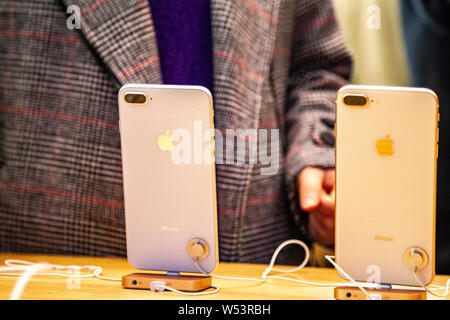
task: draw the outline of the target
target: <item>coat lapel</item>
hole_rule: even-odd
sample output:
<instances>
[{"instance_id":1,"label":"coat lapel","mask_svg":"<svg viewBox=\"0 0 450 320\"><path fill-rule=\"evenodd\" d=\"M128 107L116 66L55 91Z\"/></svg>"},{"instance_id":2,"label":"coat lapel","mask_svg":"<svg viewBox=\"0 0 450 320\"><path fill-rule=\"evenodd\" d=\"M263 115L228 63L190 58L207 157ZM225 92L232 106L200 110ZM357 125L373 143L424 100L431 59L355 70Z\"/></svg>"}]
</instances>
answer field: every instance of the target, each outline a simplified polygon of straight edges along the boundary
<instances>
[{"instance_id":1,"label":"coat lapel","mask_svg":"<svg viewBox=\"0 0 450 320\"><path fill-rule=\"evenodd\" d=\"M81 14L81 31L86 39L118 81L122 84L131 83L161 83L161 77L157 45L148 0L62 0L67 8L74 5L78 7Z\"/></svg>"}]
</instances>

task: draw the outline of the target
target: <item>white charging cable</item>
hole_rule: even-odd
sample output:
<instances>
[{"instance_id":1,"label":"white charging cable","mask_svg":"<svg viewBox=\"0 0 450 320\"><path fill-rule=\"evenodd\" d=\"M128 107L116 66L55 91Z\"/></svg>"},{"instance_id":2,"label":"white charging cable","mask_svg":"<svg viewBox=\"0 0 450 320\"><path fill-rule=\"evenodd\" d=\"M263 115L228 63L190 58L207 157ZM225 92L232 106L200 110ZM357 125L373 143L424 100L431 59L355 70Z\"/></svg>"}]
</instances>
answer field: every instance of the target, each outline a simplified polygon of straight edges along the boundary
<instances>
[{"instance_id":1,"label":"white charging cable","mask_svg":"<svg viewBox=\"0 0 450 320\"><path fill-rule=\"evenodd\" d=\"M62 265L42 263L36 263L23 260L12 259L8 259L4 262L7 267L0 267L0 275L7 276L22 276L24 273L10 273L15 271L18 272L22 271L26 271L38 265L45 265L46 268L37 270L34 274L34 276L51 276L71 278L98 278L104 280L120 281L123 279L102 276L101 274L103 270L101 266L84 265L86 266L68 265L66 266ZM55 270L80 271L92 271L92 273L84 274L85 275L77 274L67 274L55 272L41 272L45 270L49 270L53 271Z\"/></svg>"},{"instance_id":2,"label":"white charging cable","mask_svg":"<svg viewBox=\"0 0 450 320\"><path fill-rule=\"evenodd\" d=\"M325 255L325 258L339 271L350 281L355 285L359 287L359 289L365 293L367 301L368 300L377 300L381 298L381 296L377 294L378 295L373 295L369 294L365 288L360 284L359 284L349 275L332 259L335 259L335 256L331 256Z\"/></svg>"},{"instance_id":3,"label":"white charging cable","mask_svg":"<svg viewBox=\"0 0 450 320\"><path fill-rule=\"evenodd\" d=\"M309 249L304 242L296 239L293 239L282 242L276 249L273 254L269 265L262 274L260 278L233 277L219 276L210 274L204 271L195 259L194 264L199 272L209 277L228 280L234 280L264 282L268 279L279 279L308 285L329 287L344 286L348 286L357 287L366 294L367 299L381 299L380 295L367 292L366 288L382 288L380 284L372 283L362 284L358 283L351 277L333 260L335 256L324 256L327 260L349 280L353 284L343 283L319 283L290 278L274 275L268 275L273 271L285 273L290 273L298 271L305 267L309 260L310 254ZM13 299L19 299L28 281L34 276L54 276L72 278L97 278L103 280L120 281L123 279L102 276L102 267L89 265L83 266L70 265L66 266L53 264L37 263L21 260L9 259L5 261L6 267L0 267L0 275L9 276L18 276L21 278L17 281L10 298ZM275 261L282 249L286 246L292 244L297 244L304 248L305 254L304 259L300 265L291 269L282 269L274 268ZM203 292L185 292L166 286L164 282L153 281L149 289L153 291L162 291L167 290L181 294L191 296L196 296L214 294L218 292L220 288L213 286L209 287L215 290ZM413 271L416 281L429 293L436 296L443 297L447 296L450 288L450 278L447 282L445 287L434 285L429 285L434 289L428 289L418 277L415 270ZM67 274L55 272L43 272L52 270L87 271L92 271L92 273L82 275L78 274ZM445 289L445 293L441 295L431 291Z\"/></svg>"},{"instance_id":4,"label":"white charging cable","mask_svg":"<svg viewBox=\"0 0 450 320\"><path fill-rule=\"evenodd\" d=\"M440 297L446 297L448 294L450 290L450 279L448 279L445 286L434 285L432 284L428 286L433 288L429 289L430 291L437 290L445 290L445 293L441 295L430 292L432 295L436 295Z\"/></svg>"},{"instance_id":5,"label":"white charging cable","mask_svg":"<svg viewBox=\"0 0 450 320\"><path fill-rule=\"evenodd\" d=\"M19 300L27 283L32 277L34 275L40 271L47 270L50 266L46 264L36 264L29 266L26 271L23 272L23 273L15 285L10 296L10 300Z\"/></svg>"},{"instance_id":6,"label":"white charging cable","mask_svg":"<svg viewBox=\"0 0 450 320\"><path fill-rule=\"evenodd\" d=\"M353 282L353 285L345 283L319 283L296 279L273 275L268 275L273 271L285 273L290 273L298 271L305 267L308 261L309 261L310 253L309 249L305 243L296 239L293 239L282 242L276 249L273 254L269 265L263 273L260 279L248 278L225 277L213 275L206 272L201 268L197 261L194 260L194 264L202 274L215 278L231 280L245 280L263 282L267 279L277 279L295 282L308 285L328 287L345 286L359 287L366 295L368 299L379 299L381 296L374 294L369 294L360 283L359 284L347 275L348 279ZM283 248L291 244L296 244L302 246L305 252L305 256L301 264L294 268L285 270L283 269L273 268L278 255ZM380 285L375 283L368 283L365 288L380 288ZM333 260L331 263L343 271ZM347 274L344 271L343 274Z\"/></svg>"},{"instance_id":7,"label":"white charging cable","mask_svg":"<svg viewBox=\"0 0 450 320\"><path fill-rule=\"evenodd\" d=\"M417 268L413 268L413 274L415 279L424 290L433 295L439 297L445 297L448 295L450 287L450 279L447 280L446 285L445 287L433 285L434 290L439 290L445 289L445 292L442 294L437 293L433 292L433 290L429 289L419 278L419 277L417 273Z\"/></svg>"},{"instance_id":8,"label":"white charging cable","mask_svg":"<svg viewBox=\"0 0 450 320\"><path fill-rule=\"evenodd\" d=\"M321 286L331 286L348 285L341 283L329 283L327 284L310 282L302 280L289 278L278 276L270 276L269 273L273 271L285 273L290 273L298 271L307 265L308 260L309 262L310 253L309 249L305 243L296 239L292 239L283 242L277 247L272 256L269 265L265 270L260 278L234 277L212 275L203 270L197 260L193 259L194 264L198 271L206 276L213 278L228 280L251 281L259 282L261 283L266 281L266 279L277 279L296 282L308 285ZM283 248L291 244L296 244L302 246L305 252L305 256L301 264L294 268L285 270L283 269L274 268L274 266L276 259ZM155 282L151 285L156 289L160 288L186 295L195 295L212 294L217 293L219 289L212 291L201 293L189 293L166 287Z\"/></svg>"},{"instance_id":9,"label":"white charging cable","mask_svg":"<svg viewBox=\"0 0 450 320\"><path fill-rule=\"evenodd\" d=\"M272 271L284 272L285 273L295 272L303 268L307 263L309 259L310 254L309 249L302 241L296 239L292 239L283 242L277 247L272 256L269 266L265 270L262 275L260 279L250 278L232 277L218 276L210 274L204 271L196 260L194 260L194 264L199 271L203 274L210 277L229 280L240 280L249 281L264 282L268 278L273 277L267 275ZM305 256L303 262L299 266L292 269L287 270L283 270L274 268L274 265L277 257L281 250L286 246L292 244L297 244L303 247L305 251Z\"/></svg>"},{"instance_id":10,"label":"white charging cable","mask_svg":"<svg viewBox=\"0 0 450 320\"><path fill-rule=\"evenodd\" d=\"M0 268L0 275L7 276L18 276L20 277L14 290L14 298L18 299L21 295L27 283L32 276L50 276L72 278L98 278L104 280L121 281L121 278L115 278L102 276L102 267L89 265L82 266L72 265L64 266L64 265L36 263L23 260L9 259L5 261L6 267ZM293 239L285 241L277 247L273 254L269 265L264 272L260 279L239 277L231 277L211 275L201 269L200 265L194 259L194 264L201 273L210 277L222 279L233 280L264 282L267 278L273 278L311 285L322 286L332 286L343 285L338 283L332 284L323 284L288 278L277 276L271 276L267 275L272 271L285 272L295 272L301 269L307 264L310 254L308 247L300 240ZM302 246L305 251L305 258L299 266L288 270L281 270L274 267L275 262L278 255L283 248L291 244L296 244ZM191 296L196 296L214 294L218 292L220 288L212 286L213 291L199 292L184 292L167 286L162 282L154 282L149 289L153 291L160 291L167 290L181 294ZM66 274L54 271L64 271L91 271L91 273L85 274Z\"/></svg>"},{"instance_id":11,"label":"white charging cable","mask_svg":"<svg viewBox=\"0 0 450 320\"><path fill-rule=\"evenodd\" d=\"M103 280L118 281L122 281L122 279L102 276L102 267L89 265L84 266L70 265L65 266L61 265L42 263L35 263L23 260L9 259L4 261L7 267L0 267L0 275L5 276L16 276L20 277L16 283L10 296L10 300L19 300L29 280L34 276L49 276L71 278L97 278ZM155 291L162 291L166 290L190 296L197 296L217 293L220 288L212 286L210 287L215 290L204 292L185 292L166 286L164 282L158 282L156 281L152 283L150 290ZM86 274L66 274L58 272L43 272L46 271L54 271L52 270L83 271L92 271L92 273Z\"/></svg>"},{"instance_id":12,"label":"white charging cable","mask_svg":"<svg viewBox=\"0 0 450 320\"><path fill-rule=\"evenodd\" d=\"M268 267L264 272L262 276L263 279L266 279L268 274L272 271L287 273L290 273L298 271L304 267L308 262L310 257L310 251L306 244L303 242L299 240L296 239L293 239L285 241L278 246L273 254L270 262ZM291 244L295 244L299 245L304 248L305 256L303 261L298 267L291 269L285 270L274 268L274 265L280 251L286 246Z\"/></svg>"},{"instance_id":13,"label":"white charging cable","mask_svg":"<svg viewBox=\"0 0 450 320\"><path fill-rule=\"evenodd\" d=\"M219 290L219 288L214 286L208 287L214 289L213 291L201 292L187 292L178 290L165 285L165 283L161 281L153 281L150 286L150 290L152 291L156 291L160 292L166 290L181 294L183 295L192 296L208 295L217 293Z\"/></svg>"},{"instance_id":14,"label":"white charging cable","mask_svg":"<svg viewBox=\"0 0 450 320\"><path fill-rule=\"evenodd\" d=\"M5 261L6 267L0 267L0 276L16 276L20 277L16 283L10 296L10 300L19 300L29 280L34 276L44 276L74 278L98 278L104 280L121 281L121 279L102 276L102 267L89 265L83 266L70 265L66 266L46 263L36 263L23 260L9 259ZM92 273L84 274L66 274L58 272L52 272L56 270L79 271L92 271Z\"/></svg>"}]
</instances>

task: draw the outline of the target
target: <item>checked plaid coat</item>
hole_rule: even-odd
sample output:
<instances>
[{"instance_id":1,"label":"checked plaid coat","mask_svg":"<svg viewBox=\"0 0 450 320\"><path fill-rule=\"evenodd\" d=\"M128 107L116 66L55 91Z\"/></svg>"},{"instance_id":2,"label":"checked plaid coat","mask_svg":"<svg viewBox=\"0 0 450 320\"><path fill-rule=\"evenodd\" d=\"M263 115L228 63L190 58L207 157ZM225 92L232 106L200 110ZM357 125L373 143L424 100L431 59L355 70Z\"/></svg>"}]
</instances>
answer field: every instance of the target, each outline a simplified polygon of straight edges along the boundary
<instances>
[{"instance_id":1,"label":"checked plaid coat","mask_svg":"<svg viewBox=\"0 0 450 320\"><path fill-rule=\"evenodd\" d=\"M120 86L127 83L160 83L161 79L156 41L148 0L33 0L13 1L0 1L0 251L9 251L108 256L126 256L126 248L117 96ZM217 187L220 259L224 261L268 263L274 248L289 237L310 240L305 226L307 215L299 210L296 197L296 177L305 166L333 167L335 150L320 139L320 133L330 129L323 124L322 117L334 121L335 92L345 83L350 71L350 58L338 28L330 1L295 0L211 0L214 66L215 127L222 130L233 129L280 128L281 146L279 154L280 168L275 175L260 175L261 164L217 165ZM67 28L67 7L77 5L81 12L81 30ZM288 247L279 257L278 263L298 263L302 257L301 249Z\"/></svg>"}]
</instances>

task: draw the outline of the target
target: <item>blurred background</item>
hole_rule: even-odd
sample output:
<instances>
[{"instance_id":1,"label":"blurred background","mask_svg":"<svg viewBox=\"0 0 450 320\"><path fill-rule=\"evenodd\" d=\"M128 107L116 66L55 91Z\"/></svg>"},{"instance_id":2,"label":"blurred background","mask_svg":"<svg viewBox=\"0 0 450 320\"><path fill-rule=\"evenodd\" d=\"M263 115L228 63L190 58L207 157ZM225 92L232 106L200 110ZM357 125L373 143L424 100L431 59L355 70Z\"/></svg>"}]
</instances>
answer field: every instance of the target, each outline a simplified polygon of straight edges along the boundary
<instances>
[{"instance_id":1,"label":"blurred background","mask_svg":"<svg viewBox=\"0 0 450 320\"><path fill-rule=\"evenodd\" d=\"M337 16L345 38L352 52L354 60L354 66L351 81L356 84L406 86L410 85L410 76L407 64L405 48L403 41L401 18L401 2L396 0L334 0Z\"/></svg>"}]
</instances>

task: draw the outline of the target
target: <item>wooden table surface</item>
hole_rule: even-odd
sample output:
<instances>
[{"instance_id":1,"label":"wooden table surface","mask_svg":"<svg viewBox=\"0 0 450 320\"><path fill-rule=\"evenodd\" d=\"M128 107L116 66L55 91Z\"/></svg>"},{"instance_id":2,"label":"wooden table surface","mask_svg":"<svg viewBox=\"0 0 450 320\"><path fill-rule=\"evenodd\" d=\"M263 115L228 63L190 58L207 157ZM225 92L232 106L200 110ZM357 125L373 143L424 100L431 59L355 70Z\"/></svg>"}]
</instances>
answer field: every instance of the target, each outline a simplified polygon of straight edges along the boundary
<instances>
[{"instance_id":1,"label":"wooden table surface","mask_svg":"<svg viewBox=\"0 0 450 320\"><path fill-rule=\"evenodd\" d=\"M221 289L217 294L191 297L172 292L153 292L146 290L123 289L120 281L108 281L95 278L81 279L79 283L68 283L67 278L37 276L32 278L26 287L22 295L22 299L37 299L41 300L52 299L90 300L95 299L131 299L135 300L146 299L206 299L243 300L250 299L255 300L280 299L284 300L301 299L334 299L334 287L323 287L301 284L275 279L269 279L264 283L236 280L213 279L213 284ZM93 265L102 267L104 276L120 278L124 275L135 272L143 272L133 268L126 259L116 258L81 257L66 256L34 255L3 253L0 257L0 266L7 259L18 259L36 262L44 262L63 265ZM321 283L336 283L349 284L345 281L339 277L334 269L324 268L305 268L297 272L281 275L302 280ZM220 263L214 274L223 276L244 277L254 277L259 278L267 266L254 264ZM18 277L0 276L0 299L4 300L9 298L11 292ZM433 283L443 286L450 276L437 275ZM440 299L429 294L427 299Z\"/></svg>"}]
</instances>

